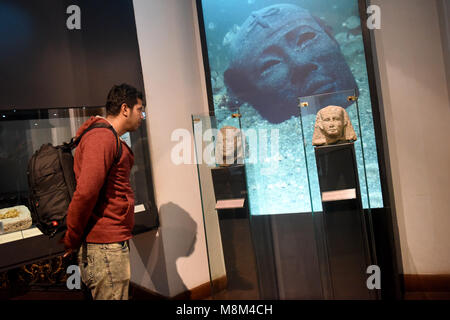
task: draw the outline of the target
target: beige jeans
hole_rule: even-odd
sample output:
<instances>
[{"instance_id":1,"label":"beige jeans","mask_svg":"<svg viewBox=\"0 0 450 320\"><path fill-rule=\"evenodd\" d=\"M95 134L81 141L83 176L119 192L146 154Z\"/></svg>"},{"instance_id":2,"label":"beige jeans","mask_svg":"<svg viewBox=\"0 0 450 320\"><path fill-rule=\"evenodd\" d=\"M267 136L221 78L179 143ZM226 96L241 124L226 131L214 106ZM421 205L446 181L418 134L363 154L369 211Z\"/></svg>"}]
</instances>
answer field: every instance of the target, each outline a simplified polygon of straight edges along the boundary
<instances>
[{"instance_id":1,"label":"beige jeans","mask_svg":"<svg viewBox=\"0 0 450 320\"><path fill-rule=\"evenodd\" d=\"M130 263L128 241L118 243L102 244L84 243L81 247L78 253L78 261L81 274L81 278L86 287L90 289L93 300L128 300L128 294L130 278Z\"/></svg>"}]
</instances>

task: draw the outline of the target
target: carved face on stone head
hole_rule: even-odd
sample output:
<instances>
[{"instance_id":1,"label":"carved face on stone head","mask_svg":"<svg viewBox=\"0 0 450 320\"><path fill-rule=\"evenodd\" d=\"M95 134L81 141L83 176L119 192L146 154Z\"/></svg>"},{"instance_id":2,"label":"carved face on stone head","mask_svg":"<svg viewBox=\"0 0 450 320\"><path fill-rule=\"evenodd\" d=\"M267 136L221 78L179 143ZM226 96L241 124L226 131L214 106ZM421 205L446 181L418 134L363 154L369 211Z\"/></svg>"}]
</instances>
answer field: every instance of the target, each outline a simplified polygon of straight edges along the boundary
<instances>
[{"instance_id":1,"label":"carved face on stone head","mask_svg":"<svg viewBox=\"0 0 450 320\"><path fill-rule=\"evenodd\" d=\"M320 110L317 114L315 128L313 136L313 145L326 145L348 141L355 141L357 138L347 113L344 108L337 106L329 106Z\"/></svg>"},{"instance_id":2,"label":"carved face on stone head","mask_svg":"<svg viewBox=\"0 0 450 320\"><path fill-rule=\"evenodd\" d=\"M326 136L334 138L338 138L343 135L344 122L344 118L342 108L335 106L332 106L322 109L320 115L322 122L322 127L324 132Z\"/></svg>"},{"instance_id":3,"label":"carved face on stone head","mask_svg":"<svg viewBox=\"0 0 450 320\"><path fill-rule=\"evenodd\" d=\"M245 138L242 131L235 127L231 126L223 126L218 133L215 152L216 159L216 163L222 166L228 166L236 164L243 164L243 158L245 143L243 145Z\"/></svg>"}]
</instances>

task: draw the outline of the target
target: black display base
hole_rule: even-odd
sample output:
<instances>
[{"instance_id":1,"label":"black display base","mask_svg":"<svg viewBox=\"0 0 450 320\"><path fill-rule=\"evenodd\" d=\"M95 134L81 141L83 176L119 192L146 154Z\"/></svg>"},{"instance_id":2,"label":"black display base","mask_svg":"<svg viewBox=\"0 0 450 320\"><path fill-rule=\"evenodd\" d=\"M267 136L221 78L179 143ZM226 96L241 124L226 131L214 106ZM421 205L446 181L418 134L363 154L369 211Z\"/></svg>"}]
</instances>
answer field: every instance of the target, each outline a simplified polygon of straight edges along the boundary
<instances>
[{"instance_id":1,"label":"black display base","mask_svg":"<svg viewBox=\"0 0 450 320\"><path fill-rule=\"evenodd\" d=\"M245 165L234 165L226 167L218 167L211 169L215 197L216 201L223 200L238 199L243 198L245 199L243 208L226 209L218 209L219 219L236 218L248 218L249 214L247 194L247 188L245 170Z\"/></svg>"},{"instance_id":2,"label":"black display base","mask_svg":"<svg viewBox=\"0 0 450 320\"><path fill-rule=\"evenodd\" d=\"M367 280L369 276L366 272L367 268L372 262L360 192L356 159L353 142L330 146L316 147L315 152L320 189L322 196L324 237L318 241L323 241L326 252L323 256L326 261L322 262L329 268L324 275L323 282L329 299L375 299L377 295L376 291L367 289ZM334 200L325 201L327 193L341 190L353 190L354 196L349 195L347 191L330 198Z\"/></svg>"},{"instance_id":3,"label":"black display base","mask_svg":"<svg viewBox=\"0 0 450 320\"><path fill-rule=\"evenodd\" d=\"M245 165L234 165L226 167L219 167L211 169L214 190L216 201L223 200L238 199L245 198L243 208L217 209L223 251L227 278L227 286L226 290L219 292L213 292L213 299L259 299L258 276L256 272L256 263L251 234L251 228L249 218L249 213L245 169Z\"/></svg>"}]
</instances>

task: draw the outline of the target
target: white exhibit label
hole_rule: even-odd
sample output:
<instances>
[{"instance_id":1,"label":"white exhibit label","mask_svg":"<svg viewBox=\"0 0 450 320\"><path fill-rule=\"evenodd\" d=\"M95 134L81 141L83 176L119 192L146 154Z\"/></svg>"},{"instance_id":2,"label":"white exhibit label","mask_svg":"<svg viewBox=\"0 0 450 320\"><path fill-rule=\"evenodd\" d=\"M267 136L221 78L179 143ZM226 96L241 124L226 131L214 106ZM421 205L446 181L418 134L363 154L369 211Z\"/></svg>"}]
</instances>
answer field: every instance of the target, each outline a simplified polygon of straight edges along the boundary
<instances>
[{"instance_id":1,"label":"white exhibit label","mask_svg":"<svg viewBox=\"0 0 450 320\"><path fill-rule=\"evenodd\" d=\"M325 202L343 200L356 199L356 189L354 188L352 189L346 189L334 191L323 192L322 195L322 202Z\"/></svg>"},{"instance_id":2,"label":"white exhibit label","mask_svg":"<svg viewBox=\"0 0 450 320\"><path fill-rule=\"evenodd\" d=\"M137 213L144 211L145 211L145 209L144 204L139 204L141 205L136 205L134 209L134 212Z\"/></svg>"},{"instance_id":3,"label":"white exhibit label","mask_svg":"<svg viewBox=\"0 0 450 320\"><path fill-rule=\"evenodd\" d=\"M23 239L22 233L21 231L17 231L15 232L9 233L1 235L0 236L0 244L2 244Z\"/></svg>"},{"instance_id":4,"label":"white exhibit label","mask_svg":"<svg viewBox=\"0 0 450 320\"><path fill-rule=\"evenodd\" d=\"M244 206L245 198L240 198L236 199L232 199L222 200L217 201L215 208L216 209L224 209L243 208Z\"/></svg>"},{"instance_id":5,"label":"white exhibit label","mask_svg":"<svg viewBox=\"0 0 450 320\"><path fill-rule=\"evenodd\" d=\"M41 235L43 234L39 229L35 227L36 228L32 228L28 229L22 231L23 235L23 239Z\"/></svg>"}]
</instances>

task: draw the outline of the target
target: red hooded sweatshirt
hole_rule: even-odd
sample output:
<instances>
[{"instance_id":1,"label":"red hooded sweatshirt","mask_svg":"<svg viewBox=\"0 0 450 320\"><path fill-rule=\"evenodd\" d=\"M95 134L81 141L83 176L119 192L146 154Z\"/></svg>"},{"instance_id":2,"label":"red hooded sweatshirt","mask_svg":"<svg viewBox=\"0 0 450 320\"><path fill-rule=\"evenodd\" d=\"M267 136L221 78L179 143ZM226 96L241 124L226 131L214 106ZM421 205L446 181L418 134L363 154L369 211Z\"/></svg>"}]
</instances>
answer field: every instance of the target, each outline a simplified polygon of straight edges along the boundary
<instances>
[{"instance_id":1,"label":"red hooded sweatshirt","mask_svg":"<svg viewBox=\"0 0 450 320\"><path fill-rule=\"evenodd\" d=\"M109 243L125 241L132 238L132 231L134 224L134 195L129 179L131 169L134 163L134 155L126 143L121 140L122 148L122 154L120 159L117 163L113 164L115 158L118 153L115 134L109 129L105 128L95 128L84 135L75 151L74 160L74 169L77 185L67 213L67 231L64 238L65 249L79 249L84 239L89 243ZM103 123L110 124L106 119L98 116L89 118L78 130L77 137L93 123ZM104 196L99 193L106 182ZM107 178L109 168L111 169Z\"/></svg>"}]
</instances>

